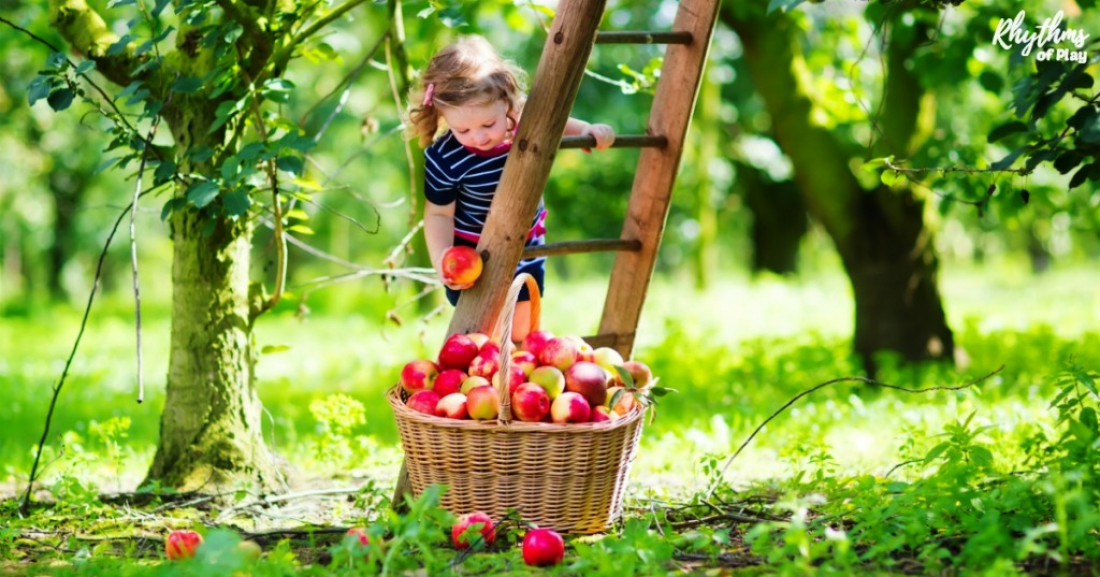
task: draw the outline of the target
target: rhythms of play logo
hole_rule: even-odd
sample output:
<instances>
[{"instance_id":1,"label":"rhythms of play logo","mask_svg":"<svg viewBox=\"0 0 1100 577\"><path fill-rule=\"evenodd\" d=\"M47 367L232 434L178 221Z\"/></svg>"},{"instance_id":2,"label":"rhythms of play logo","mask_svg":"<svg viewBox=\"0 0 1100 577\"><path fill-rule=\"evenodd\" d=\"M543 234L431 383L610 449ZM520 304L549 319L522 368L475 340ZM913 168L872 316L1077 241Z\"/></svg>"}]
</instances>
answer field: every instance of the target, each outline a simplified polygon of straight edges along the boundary
<instances>
[{"instance_id":1,"label":"rhythms of play logo","mask_svg":"<svg viewBox=\"0 0 1100 577\"><path fill-rule=\"evenodd\" d=\"M1028 56L1036 47L1035 58L1041 61L1051 60L1079 62L1084 63L1088 57L1087 51L1053 47L1045 48L1047 44L1054 45L1067 42L1079 49L1083 48L1089 35L1082 30L1067 27L1063 29L1059 28L1064 16L1062 11L1057 12L1052 18L1047 18L1039 27L1037 32L1028 30L1024 25L1025 11L1021 10L1013 19L1004 18L1000 19L993 36L993 44L1009 50L1016 46L1023 45L1022 56Z\"/></svg>"}]
</instances>

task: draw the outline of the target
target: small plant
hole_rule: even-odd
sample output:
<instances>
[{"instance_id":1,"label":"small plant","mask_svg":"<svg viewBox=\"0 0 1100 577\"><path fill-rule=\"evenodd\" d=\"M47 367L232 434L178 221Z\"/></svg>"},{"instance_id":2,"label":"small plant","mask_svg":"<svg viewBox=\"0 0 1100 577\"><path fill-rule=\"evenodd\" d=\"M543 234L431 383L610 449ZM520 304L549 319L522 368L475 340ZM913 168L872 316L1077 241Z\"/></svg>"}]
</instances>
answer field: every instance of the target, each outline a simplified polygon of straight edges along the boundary
<instances>
[{"instance_id":1,"label":"small plant","mask_svg":"<svg viewBox=\"0 0 1100 577\"><path fill-rule=\"evenodd\" d=\"M367 437L353 435L353 429L366 423L364 406L358 401L344 394L333 394L322 400L314 400L310 405L310 411L318 423L318 431L320 435L315 448L315 458L337 469L345 469L358 460L365 457L363 449L370 448Z\"/></svg>"}]
</instances>

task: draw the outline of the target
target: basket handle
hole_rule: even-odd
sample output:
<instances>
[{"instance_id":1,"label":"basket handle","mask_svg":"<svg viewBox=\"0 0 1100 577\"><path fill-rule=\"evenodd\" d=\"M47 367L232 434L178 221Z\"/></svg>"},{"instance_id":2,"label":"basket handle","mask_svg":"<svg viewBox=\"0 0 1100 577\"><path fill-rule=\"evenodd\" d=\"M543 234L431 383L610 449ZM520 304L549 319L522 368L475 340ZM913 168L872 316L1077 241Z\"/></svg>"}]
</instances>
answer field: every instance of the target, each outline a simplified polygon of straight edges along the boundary
<instances>
[{"instance_id":1,"label":"basket handle","mask_svg":"<svg viewBox=\"0 0 1100 577\"><path fill-rule=\"evenodd\" d=\"M514 346L511 339L511 331L515 308L518 301L519 294L525 285L528 289L531 305L529 332L539 329L541 310L541 298L537 282L529 273L520 273L514 279L507 295L505 302L493 331L493 335L500 338L500 360L498 369L500 388L500 411L497 419L505 425L512 420L510 405L509 382L509 373Z\"/></svg>"}]
</instances>

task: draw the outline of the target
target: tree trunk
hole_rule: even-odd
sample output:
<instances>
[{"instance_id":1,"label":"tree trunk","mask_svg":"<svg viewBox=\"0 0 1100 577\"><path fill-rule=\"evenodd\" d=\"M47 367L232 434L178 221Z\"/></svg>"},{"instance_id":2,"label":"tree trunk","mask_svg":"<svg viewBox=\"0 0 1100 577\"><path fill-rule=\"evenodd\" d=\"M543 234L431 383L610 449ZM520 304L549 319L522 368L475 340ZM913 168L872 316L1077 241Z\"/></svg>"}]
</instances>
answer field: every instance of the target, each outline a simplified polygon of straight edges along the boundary
<instances>
[{"instance_id":1,"label":"tree trunk","mask_svg":"<svg viewBox=\"0 0 1100 577\"><path fill-rule=\"evenodd\" d=\"M727 6L722 19L741 36L751 74L771 116L777 141L794 163L795 178L812 214L821 222L834 241L852 285L855 299L854 347L869 374L876 374L876 354L886 350L894 351L906 362L936 358L953 359L955 342L946 321L937 284L938 259L934 249L933 234L923 221L924 201L912 188L893 189L882 185L868 192L861 187L849 167L850 155L827 128L814 120L825 112L818 110L810 95L809 71L798 47L797 28L786 14L776 12L765 17L749 8L731 9ZM916 33L908 44L890 43L886 95L881 116L884 136L876 147L876 153L906 156L921 139L919 120L930 117L922 107L930 106L913 72L904 64L925 35Z\"/></svg>"},{"instance_id":2,"label":"tree trunk","mask_svg":"<svg viewBox=\"0 0 1100 577\"><path fill-rule=\"evenodd\" d=\"M60 167L49 174L48 181L54 202L54 212L53 241L49 249L49 267L47 271L47 284L52 297L59 300L67 298L67 292L64 287L62 274L64 266L74 255L76 231L75 226L76 211L87 185L87 176L76 170Z\"/></svg>"},{"instance_id":3,"label":"tree trunk","mask_svg":"<svg viewBox=\"0 0 1100 577\"><path fill-rule=\"evenodd\" d=\"M759 169L739 162L737 169L738 179L742 186L746 206L753 216L751 233L752 247L752 272L769 271L780 275L797 273L800 244L809 227L806 205L800 195L797 184L793 181L773 182L765 178Z\"/></svg>"}]
</instances>

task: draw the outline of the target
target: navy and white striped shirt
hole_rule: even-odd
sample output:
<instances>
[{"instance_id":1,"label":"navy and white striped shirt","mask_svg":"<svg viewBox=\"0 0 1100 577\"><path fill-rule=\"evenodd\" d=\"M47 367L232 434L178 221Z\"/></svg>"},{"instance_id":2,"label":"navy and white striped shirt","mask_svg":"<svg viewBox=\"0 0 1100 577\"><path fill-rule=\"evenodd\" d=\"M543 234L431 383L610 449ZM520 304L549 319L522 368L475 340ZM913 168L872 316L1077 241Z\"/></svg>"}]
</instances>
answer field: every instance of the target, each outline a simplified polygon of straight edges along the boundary
<instances>
[{"instance_id":1,"label":"navy and white striped shirt","mask_svg":"<svg viewBox=\"0 0 1100 577\"><path fill-rule=\"evenodd\" d=\"M463 146L448 130L445 135L439 138L425 150L425 195L428 201L437 205L455 204L454 228L456 237L475 243L479 240L510 149L510 143L504 143L489 151L481 151ZM546 211L541 202L528 236L527 244L542 244L544 240Z\"/></svg>"}]
</instances>

